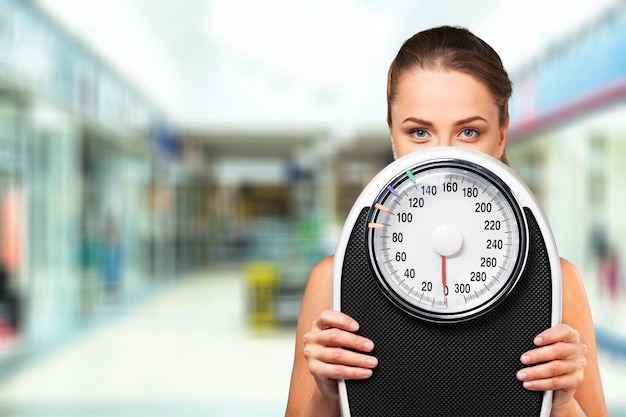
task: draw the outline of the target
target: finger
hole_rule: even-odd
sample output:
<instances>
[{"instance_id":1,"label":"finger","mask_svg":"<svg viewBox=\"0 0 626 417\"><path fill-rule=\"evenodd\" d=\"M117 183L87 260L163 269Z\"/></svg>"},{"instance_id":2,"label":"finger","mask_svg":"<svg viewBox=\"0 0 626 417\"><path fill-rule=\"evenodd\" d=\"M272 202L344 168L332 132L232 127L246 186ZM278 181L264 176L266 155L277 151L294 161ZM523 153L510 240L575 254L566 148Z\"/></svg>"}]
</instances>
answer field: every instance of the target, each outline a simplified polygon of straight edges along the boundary
<instances>
[{"instance_id":1,"label":"finger","mask_svg":"<svg viewBox=\"0 0 626 417\"><path fill-rule=\"evenodd\" d=\"M572 376L568 374L552 378L528 381L523 381L523 387L528 390L533 391L550 391L554 390L573 391L580 384L576 382Z\"/></svg>"},{"instance_id":2,"label":"finger","mask_svg":"<svg viewBox=\"0 0 626 417\"><path fill-rule=\"evenodd\" d=\"M578 331L567 325L563 324L559 324L542 332L536 336L533 342L536 346L543 346L551 344L558 342L564 342L575 343L580 341L580 336Z\"/></svg>"},{"instance_id":3,"label":"finger","mask_svg":"<svg viewBox=\"0 0 626 417\"><path fill-rule=\"evenodd\" d=\"M343 365L368 369L375 368L378 364L377 358L373 356L341 348L327 348L319 350L316 359L325 363Z\"/></svg>"},{"instance_id":4,"label":"finger","mask_svg":"<svg viewBox=\"0 0 626 417\"><path fill-rule=\"evenodd\" d=\"M347 315L341 312L333 310L323 310L314 322L313 327L323 330L331 328L337 328L352 332L359 330L359 324L353 319Z\"/></svg>"},{"instance_id":5,"label":"finger","mask_svg":"<svg viewBox=\"0 0 626 417\"><path fill-rule=\"evenodd\" d=\"M521 369L517 374L517 378L522 381L529 381L542 380L554 378L571 375L575 381L575 376L579 371L582 375L582 369L576 361L551 361L551 362L528 368Z\"/></svg>"},{"instance_id":6,"label":"finger","mask_svg":"<svg viewBox=\"0 0 626 417\"><path fill-rule=\"evenodd\" d=\"M526 365L531 365L560 360L567 360L571 361L580 367L584 367L586 364L586 358L587 348L586 344L580 343L565 343L560 342L545 346L525 352L520 358L521 362Z\"/></svg>"},{"instance_id":7,"label":"finger","mask_svg":"<svg viewBox=\"0 0 626 417\"><path fill-rule=\"evenodd\" d=\"M373 342L365 337L336 328L332 328L323 331L318 334L317 338L317 342L325 346L334 347L343 347L367 352L371 352L374 348Z\"/></svg>"},{"instance_id":8,"label":"finger","mask_svg":"<svg viewBox=\"0 0 626 417\"><path fill-rule=\"evenodd\" d=\"M526 352L520 357L520 361L525 365L529 365L558 360L572 358L579 356L584 356L584 345L579 345L571 343L563 343L559 342L550 345L535 349Z\"/></svg>"},{"instance_id":9,"label":"finger","mask_svg":"<svg viewBox=\"0 0 626 417\"><path fill-rule=\"evenodd\" d=\"M306 349L318 346L322 348L332 348L336 347L350 349L365 352L371 352L374 348L374 344L371 340L359 335L335 328L324 330L312 331L304 335L303 340Z\"/></svg>"},{"instance_id":10,"label":"finger","mask_svg":"<svg viewBox=\"0 0 626 417\"><path fill-rule=\"evenodd\" d=\"M326 363L321 361L311 361L309 364L309 368L312 374L319 378L336 379L342 379L346 380L351 379L365 379L371 377L373 373L372 369L356 367L339 364Z\"/></svg>"}]
</instances>

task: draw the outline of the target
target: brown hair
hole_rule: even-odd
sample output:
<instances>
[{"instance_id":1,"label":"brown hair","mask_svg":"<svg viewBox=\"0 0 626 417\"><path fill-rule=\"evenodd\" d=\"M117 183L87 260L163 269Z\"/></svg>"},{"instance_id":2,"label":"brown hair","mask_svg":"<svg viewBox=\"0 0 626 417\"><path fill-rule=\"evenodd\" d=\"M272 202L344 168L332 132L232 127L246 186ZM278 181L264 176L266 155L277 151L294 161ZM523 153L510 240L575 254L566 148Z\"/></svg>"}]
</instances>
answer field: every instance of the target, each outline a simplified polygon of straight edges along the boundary
<instances>
[{"instance_id":1,"label":"brown hair","mask_svg":"<svg viewBox=\"0 0 626 417\"><path fill-rule=\"evenodd\" d=\"M460 71L473 77L484 85L490 92L499 111L499 118L500 126L504 126L508 120L508 102L512 93L512 84L498 54L489 45L466 29L457 27L442 26L417 33L406 41L402 46L390 67L388 75L387 98L388 109L387 116L387 122L391 127L391 105L395 97L398 81L402 74L406 71L417 67L428 70L436 69Z\"/></svg>"}]
</instances>

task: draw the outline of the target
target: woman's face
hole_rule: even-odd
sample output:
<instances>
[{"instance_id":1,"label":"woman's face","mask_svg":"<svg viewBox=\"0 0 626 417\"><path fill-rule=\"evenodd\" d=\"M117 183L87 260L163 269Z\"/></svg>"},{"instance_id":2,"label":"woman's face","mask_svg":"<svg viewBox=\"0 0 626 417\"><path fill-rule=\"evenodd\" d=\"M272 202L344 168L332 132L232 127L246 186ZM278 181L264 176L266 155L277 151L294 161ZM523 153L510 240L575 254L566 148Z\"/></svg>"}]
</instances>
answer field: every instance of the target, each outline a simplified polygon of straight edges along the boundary
<instances>
[{"instance_id":1,"label":"woman's face","mask_svg":"<svg viewBox=\"0 0 626 417\"><path fill-rule=\"evenodd\" d=\"M391 120L390 133L395 157L400 157L417 150L439 146L458 146L476 149L499 159L503 155L508 124L501 128L498 113L498 109L490 93L485 86L471 76L457 71L431 71L419 69L405 72L398 81L395 98L391 105Z\"/></svg>"}]
</instances>

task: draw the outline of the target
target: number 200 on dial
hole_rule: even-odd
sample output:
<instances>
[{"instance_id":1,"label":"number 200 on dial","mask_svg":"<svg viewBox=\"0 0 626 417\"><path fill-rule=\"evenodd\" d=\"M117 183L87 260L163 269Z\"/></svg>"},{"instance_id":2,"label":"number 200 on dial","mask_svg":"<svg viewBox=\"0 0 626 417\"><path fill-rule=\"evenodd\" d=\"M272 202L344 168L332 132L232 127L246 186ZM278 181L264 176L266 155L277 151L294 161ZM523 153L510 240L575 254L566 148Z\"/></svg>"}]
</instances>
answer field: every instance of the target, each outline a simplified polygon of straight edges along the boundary
<instances>
[{"instance_id":1,"label":"number 200 on dial","mask_svg":"<svg viewBox=\"0 0 626 417\"><path fill-rule=\"evenodd\" d=\"M521 211L509 189L494 174L466 161L449 161L427 165L399 174L380 192L370 211L368 222L368 253L372 267L385 293L397 304L410 313L432 321L457 321L467 319L488 311L510 292L519 277L526 257L526 229Z\"/></svg>"}]
</instances>

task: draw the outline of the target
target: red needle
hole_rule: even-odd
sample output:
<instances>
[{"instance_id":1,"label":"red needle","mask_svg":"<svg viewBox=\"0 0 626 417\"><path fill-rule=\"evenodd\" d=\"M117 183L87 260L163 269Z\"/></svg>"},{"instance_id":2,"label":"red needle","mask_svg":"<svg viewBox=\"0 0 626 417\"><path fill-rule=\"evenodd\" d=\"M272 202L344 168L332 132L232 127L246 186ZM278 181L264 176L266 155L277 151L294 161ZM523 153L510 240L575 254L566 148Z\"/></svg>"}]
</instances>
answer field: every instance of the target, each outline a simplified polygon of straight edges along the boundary
<instances>
[{"instance_id":1,"label":"red needle","mask_svg":"<svg viewBox=\"0 0 626 417\"><path fill-rule=\"evenodd\" d=\"M442 282L444 299L444 303L447 303L446 298L447 275L446 270L446 256L441 256L441 262L442 278Z\"/></svg>"}]
</instances>

